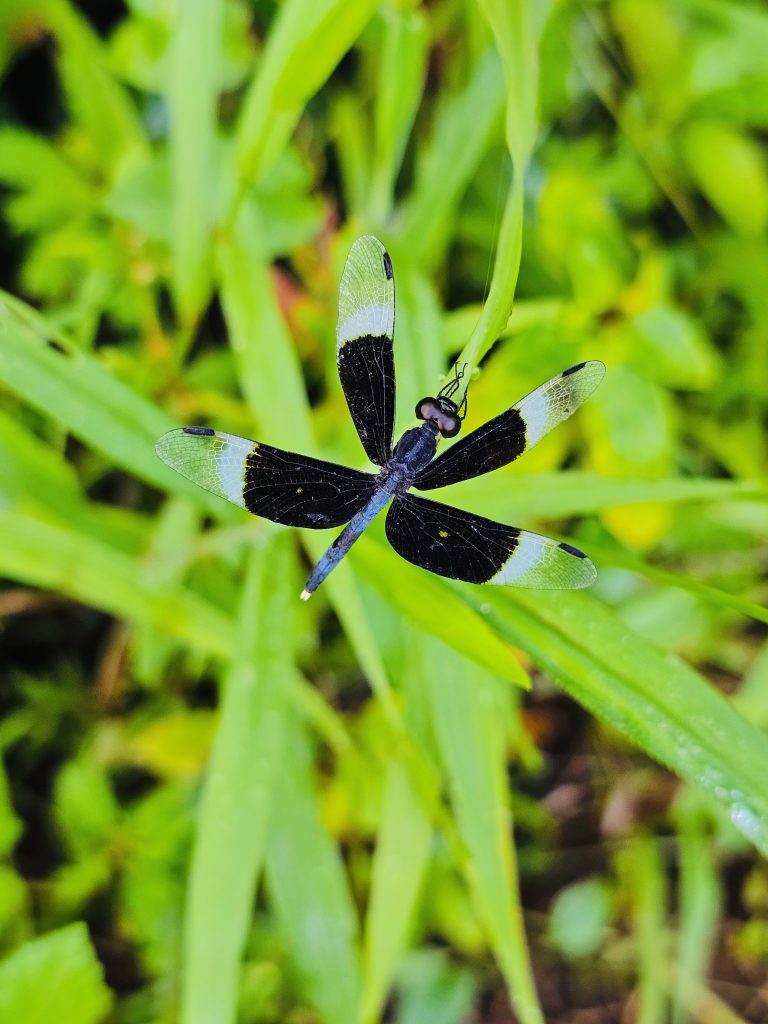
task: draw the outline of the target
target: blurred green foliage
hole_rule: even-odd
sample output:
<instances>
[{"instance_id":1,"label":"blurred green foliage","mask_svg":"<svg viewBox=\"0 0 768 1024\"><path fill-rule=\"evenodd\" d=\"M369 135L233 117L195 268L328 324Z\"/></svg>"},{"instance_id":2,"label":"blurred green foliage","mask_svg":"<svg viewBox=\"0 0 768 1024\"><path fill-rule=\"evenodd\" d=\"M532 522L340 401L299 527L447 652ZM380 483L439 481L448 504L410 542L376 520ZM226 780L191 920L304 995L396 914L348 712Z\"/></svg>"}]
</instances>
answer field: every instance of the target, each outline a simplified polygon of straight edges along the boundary
<instances>
[{"instance_id":1,"label":"blurred green foliage","mask_svg":"<svg viewBox=\"0 0 768 1024\"><path fill-rule=\"evenodd\" d=\"M144 1024L344 1024L572 1020L704 1021L765 1020L768 946L768 624L766 428L768 424L768 162L768 16L761 4L726 0L437 0L432 4L330 0L128 0L127 4L7 0L0 6L0 531L0 750L0 1021ZM471 365L468 430L567 365L596 356L609 366L606 382L576 416L511 468L451 488L449 501L495 518L575 538L601 568L590 594L482 591L430 576L397 559L376 523L308 607L296 600L307 565L329 542L252 519L167 471L154 455L154 439L177 423L200 422L361 466L363 458L335 376L334 318L339 274L353 238L376 232L392 251L397 285L398 427L460 353Z\"/></svg>"}]
</instances>

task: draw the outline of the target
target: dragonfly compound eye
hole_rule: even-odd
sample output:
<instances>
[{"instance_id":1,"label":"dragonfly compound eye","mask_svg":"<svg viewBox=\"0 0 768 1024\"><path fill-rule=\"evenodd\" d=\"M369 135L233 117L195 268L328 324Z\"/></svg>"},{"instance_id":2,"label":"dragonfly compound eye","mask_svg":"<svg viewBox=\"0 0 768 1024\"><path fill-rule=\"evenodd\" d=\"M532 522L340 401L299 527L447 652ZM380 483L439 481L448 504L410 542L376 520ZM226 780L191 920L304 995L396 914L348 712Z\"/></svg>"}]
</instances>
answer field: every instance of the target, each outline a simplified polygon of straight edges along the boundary
<instances>
[{"instance_id":1,"label":"dragonfly compound eye","mask_svg":"<svg viewBox=\"0 0 768 1024\"><path fill-rule=\"evenodd\" d=\"M440 411L434 398L428 397L418 401L415 411L416 418L427 421L432 420L436 420L440 415Z\"/></svg>"},{"instance_id":2,"label":"dragonfly compound eye","mask_svg":"<svg viewBox=\"0 0 768 1024\"><path fill-rule=\"evenodd\" d=\"M459 433L461 426L461 422L458 416L450 416L442 415L438 422L439 430L443 437L450 438L455 436Z\"/></svg>"}]
</instances>

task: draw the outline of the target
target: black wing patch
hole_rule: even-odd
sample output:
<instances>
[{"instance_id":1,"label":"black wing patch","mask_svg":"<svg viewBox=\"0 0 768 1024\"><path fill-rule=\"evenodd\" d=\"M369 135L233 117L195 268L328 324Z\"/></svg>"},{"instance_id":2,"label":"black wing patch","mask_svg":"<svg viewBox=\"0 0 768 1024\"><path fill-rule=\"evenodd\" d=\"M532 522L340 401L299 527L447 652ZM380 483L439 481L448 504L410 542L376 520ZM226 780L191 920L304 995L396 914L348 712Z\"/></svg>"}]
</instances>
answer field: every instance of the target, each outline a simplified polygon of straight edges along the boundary
<instances>
[{"instance_id":1,"label":"black wing patch","mask_svg":"<svg viewBox=\"0 0 768 1024\"><path fill-rule=\"evenodd\" d=\"M567 418L589 397L602 380L605 373L605 365L597 360L589 360L567 369L543 384L503 413L461 439L418 474L413 485L420 489L427 490L444 486L490 472L511 462Z\"/></svg>"},{"instance_id":2,"label":"black wing patch","mask_svg":"<svg viewBox=\"0 0 768 1024\"><path fill-rule=\"evenodd\" d=\"M395 414L395 380L393 346L394 316L394 281L391 260L383 245L372 236L364 236L354 243L347 260L340 285L337 333L337 359L339 375L350 412L367 455L375 464L384 465L392 453L392 438Z\"/></svg>"},{"instance_id":3,"label":"black wing patch","mask_svg":"<svg viewBox=\"0 0 768 1024\"><path fill-rule=\"evenodd\" d=\"M590 585L597 576L592 562L577 548L528 531L509 526L429 500L407 494L396 496L386 517L386 532L388 540L397 553L414 564L442 576L478 584L492 584L544 589L576 589Z\"/></svg>"},{"instance_id":4,"label":"black wing patch","mask_svg":"<svg viewBox=\"0 0 768 1024\"><path fill-rule=\"evenodd\" d=\"M156 443L157 453L166 464L190 480L257 515L285 525L320 529L344 524L369 501L377 487L377 477L335 464L292 453L235 435L200 427L188 427L167 432Z\"/></svg>"},{"instance_id":5,"label":"black wing patch","mask_svg":"<svg viewBox=\"0 0 768 1024\"><path fill-rule=\"evenodd\" d=\"M511 462L526 450L526 430L524 421L516 408L512 407L458 441L438 457L415 477L414 486L422 490L434 489L490 472Z\"/></svg>"},{"instance_id":6,"label":"black wing patch","mask_svg":"<svg viewBox=\"0 0 768 1024\"><path fill-rule=\"evenodd\" d=\"M346 523L369 501L376 489L376 477L335 464L288 452L258 443L246 460L243 493L245 507L252 513L288 526L299 526L317 529L335 527Z\"/></svg>"}]
</instances>

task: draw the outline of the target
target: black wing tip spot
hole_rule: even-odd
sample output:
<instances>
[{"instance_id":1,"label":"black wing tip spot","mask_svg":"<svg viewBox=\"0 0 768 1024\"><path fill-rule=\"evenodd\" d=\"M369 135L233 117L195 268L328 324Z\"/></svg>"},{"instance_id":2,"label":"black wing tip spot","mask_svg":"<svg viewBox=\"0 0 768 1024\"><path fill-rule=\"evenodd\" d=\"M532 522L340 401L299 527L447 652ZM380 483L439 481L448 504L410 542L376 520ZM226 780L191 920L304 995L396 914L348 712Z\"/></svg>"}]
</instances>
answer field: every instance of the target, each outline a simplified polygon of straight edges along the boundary
<instances>
[{"instance_id":1,"label":"black wing tip spot","mask_svg":"<svg viewBox=\"0 0 768 1024\"><path fill-rule=\"evenodd\" d=\"M388 280L391 280L393 277L393 268L391 260L389 253L385 250L383 253L382 257L385 274Z\"/></svg>"},{"instance_id":2,"label":"black wing tip spot","mask_svg":"<svg viewBox=\"0 0 768 1024\"><path fill-rule=\"evenodd\" d=\"M182 428L185 433L198 436L214 436L215 432L212 428L200 426L186 426Z\"/></svg>"},{"instance_id":3,"label":"black wing tip spot","mask_svg":"<svg viewBox=\"0 0 768 1024\"><path fill-rule=\"evenodd\" d=\"M574 556L581 559L585 559L587 557L585 553L573 546L566 542L562 542L558 545L561 549Z\"/></svg>"},{"instance_id":4,"label":"black wing tip spot","mask_svg":"<svg viewBox=\"0 0 768 1024\"><path fill-rule=\"evenodd\" d=\"M563 371L561 376L566 377L580 370L586 366L586 362L584 361Z\"/></svg>"}]
</instances>

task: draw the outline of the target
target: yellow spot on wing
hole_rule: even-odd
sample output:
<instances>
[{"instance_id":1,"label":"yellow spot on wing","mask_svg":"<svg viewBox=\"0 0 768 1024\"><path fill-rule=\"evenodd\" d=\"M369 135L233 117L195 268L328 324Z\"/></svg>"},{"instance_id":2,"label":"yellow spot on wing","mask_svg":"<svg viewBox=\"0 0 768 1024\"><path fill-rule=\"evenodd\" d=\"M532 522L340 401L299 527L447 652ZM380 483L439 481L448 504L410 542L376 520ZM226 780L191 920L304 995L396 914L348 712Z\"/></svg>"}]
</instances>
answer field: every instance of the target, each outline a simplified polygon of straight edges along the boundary
<instances>
[{"instance_id":1,"label":"yellow spot on wing","mask_svg":"<svg viewBox=\"0 0 768 1024\"><path fill-rule=\"evenodd\" d=\"M303 489L303 488L299 486L299 487L296 488L296 494L298 494L302 493Z\"/></svg>"},{"instance_id":2,"label":"yellow spot on wing","mask_svg":"<svg viewBox=\"0 0 768 1024\"><path fill-rule=\"evenodd\" d=\"M447 538L450 534L446 531L442 530L439 531L439 536L442 538Z\"/></svg>"}]
</instances>

